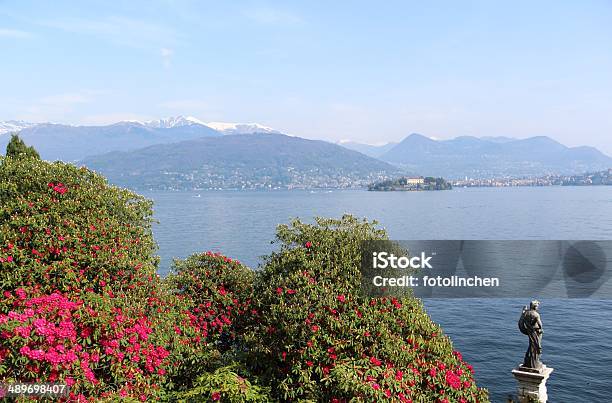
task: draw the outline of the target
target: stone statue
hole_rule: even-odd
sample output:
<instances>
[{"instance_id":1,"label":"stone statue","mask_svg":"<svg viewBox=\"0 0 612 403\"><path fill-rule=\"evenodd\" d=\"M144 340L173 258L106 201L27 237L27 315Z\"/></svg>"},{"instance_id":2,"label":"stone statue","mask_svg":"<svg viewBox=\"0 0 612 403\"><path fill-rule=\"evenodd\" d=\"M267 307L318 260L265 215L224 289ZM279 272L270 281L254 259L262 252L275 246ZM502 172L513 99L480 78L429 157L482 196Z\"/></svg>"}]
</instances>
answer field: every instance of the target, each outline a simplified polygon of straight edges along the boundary
<instances>
[{"instance_id":1,"label":"stone statue","mask_svg":"<svg viewBox=\"0 0 612 403\"><path fill-rule=\"evenodd\" d=\"M540 304L540 301L535 300L530 303L530 308L524 307L520 318L518 324L520 331L529 337L529 346L524 358L523 367L525 367L538 370L538 371L542 370L542 363L540 359L542 351L542 337L543 331L542 324L539 312L537 311Z\"/></svg>"}]
</instances>

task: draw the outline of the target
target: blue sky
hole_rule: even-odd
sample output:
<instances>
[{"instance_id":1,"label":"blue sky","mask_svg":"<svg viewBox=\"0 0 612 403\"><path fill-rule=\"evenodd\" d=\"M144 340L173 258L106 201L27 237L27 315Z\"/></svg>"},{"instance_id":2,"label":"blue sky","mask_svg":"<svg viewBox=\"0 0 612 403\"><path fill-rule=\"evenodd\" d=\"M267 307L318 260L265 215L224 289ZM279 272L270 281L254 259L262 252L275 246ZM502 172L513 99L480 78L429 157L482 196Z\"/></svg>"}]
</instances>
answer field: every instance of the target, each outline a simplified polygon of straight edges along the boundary
<instances>
[{"instance_id":1,"label":"blue sky","mask_svg":"<svg viewBox=\"0 0 612 403\"><path fill-rule=\"evenodd\" d=\"M545 134L569 145L591 144L612 155L612 1L431 1L371 1L233 2L215 1L43 2L0 0L0 120L17 119L99 125L125 119L144 119L183 114L209 121L258 122L292 134L335 141L345 139L371 143L394 142L413 132L441 139L462 135L526 137Z\"/></svg>"}]
</instances>

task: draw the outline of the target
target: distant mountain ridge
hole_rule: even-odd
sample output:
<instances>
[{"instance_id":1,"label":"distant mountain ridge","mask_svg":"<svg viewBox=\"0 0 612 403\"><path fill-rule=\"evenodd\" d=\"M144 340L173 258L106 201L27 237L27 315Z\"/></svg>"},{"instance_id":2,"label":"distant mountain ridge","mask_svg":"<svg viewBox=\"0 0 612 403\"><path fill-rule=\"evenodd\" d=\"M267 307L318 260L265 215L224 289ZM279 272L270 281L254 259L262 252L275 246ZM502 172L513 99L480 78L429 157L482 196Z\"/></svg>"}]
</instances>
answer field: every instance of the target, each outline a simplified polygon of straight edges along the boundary
<instances>
[{"instance_id":1,"label":"distant mountain ridge","mask_svg":"<svg viewBox=\"0 0 612 403\"><path fill-rule=\"evenodd\" d=\"M12 132L19 132L20 136L27 144L35 147L44 159L53 160L76 161L86 157L113 151L129 151L157 144L165 144L206 137L239 134L266 133L281 133L278 131L257 123L222 123L218 122L206 123L194 117L177 116L168 118L148 121L123 121L109 125L93 126L82 126L48 123L33 123L21 121L12 121L0 122L0 149L4 149L10 139L8 134Z\"/></svg>"},{"instance_id":2,"label":"distant mountain ridge","mask_svg":"<svg viewBox=\"0 0 612 403\"><path fill-rule=\"evenodd\" d=\"M0 136L9 133L18 132L26 128L31 127L37 124L20 120L9 120L7 121L0 121Z\"/></svg>"},{"instance_id":3,"label":"distant mountain ridge","mask_svg":"<svg viewBox=\"0 0 612 403\"><path fill-rule=\"evenodd\" d=\"M538 175L550 173L563 174L581 173L589 171L606 169L612 166L612 159L595 148L586 146L576 147L568 147L546 136L538 136L525 139L516 139L500 137L488 138L480 138L469 136L463 136L448 140L438 141L419 134L411 134L392 148L381 155L380 159L412 171L435 176L442 176L446 178L477 177L483 178L505 176Z\"/></svg>"},{"instance_id":4,"label":"distant mountain ridge","mask_svg":"<svg viewBox=\"0 0 612 403\"><path fill-rule=\"evenodd\" d=\"M381 145L374 145L361 143L350 141L341 141L336 144L338 144L349 149L360 152L371 157L378 158L385 153L393 148L398 143L388 143Z\"/></svg>"},{"instance_id":5,"label":"distant mountain ridge","mask_svg":"<svg viewBox=\"0 0 612 403\"><path fill-rule=\"evenodd\" d=\"M247 135L239 134L228 136L206 137L177 143L156 145L133 151L109 153L84 159L83 164L107 176L112 183L138 189L216 189L221 188L244 189L297 188L346 188L366 185L375 181L401 174L401 170L390 164L328 142L270 133L256 133Z\"/></svg>"}]
</instances>

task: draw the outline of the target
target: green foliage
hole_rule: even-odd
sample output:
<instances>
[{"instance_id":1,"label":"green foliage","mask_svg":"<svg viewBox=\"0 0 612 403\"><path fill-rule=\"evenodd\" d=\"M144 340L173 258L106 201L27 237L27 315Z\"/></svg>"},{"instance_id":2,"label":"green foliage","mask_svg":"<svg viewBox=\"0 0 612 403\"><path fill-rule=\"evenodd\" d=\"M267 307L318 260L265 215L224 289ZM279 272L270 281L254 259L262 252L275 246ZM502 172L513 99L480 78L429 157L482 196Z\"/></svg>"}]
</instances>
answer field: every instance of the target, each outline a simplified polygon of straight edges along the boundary
<instances>
[{"instance_id":1,"label":"green foliage","mask_svg":"<svg viewBox=\"0 0 612 403\"><path fill-rule=\"evenodd\" d=\"M40 159L40 156L36 150L31 146L27 146L23 141L17 134L12 134L11 139L7 145L6 152L6 156L16 158L33 158Z\"/></svg>"},{"instance_id":2,"label":"green foliage","mask_svg":"<svg viewBox=\"0 0 612 403\"><path fill-rule=\"evenodd\" d=\"M236 364L228 366L221 367L210 373L206 372L197 377L192 388L187 391L177 393L173 396L173 400L181 402L200 402L204 401L217 400L224 402L268 402L272 401L268 396L266 389L252 384L246 379L237 374L234 370Z\"/></svg>"},{"instance_id":3,"label":"green foliage","mask_svg":"<svg viewBox=\"0 0 612 403\"><path fill-rule=\"evenodd\" d=\"M248 353L245 362L251 372L272 388L272 396L278 400L291 400L340 401L353 399L370 401L390 398L399 401L445 401L464 402L487 401L487 392L475 386L471 369L453 349L450 341L425 313L419 300L412 298L367 298L360 293L361 241L386 239L386 233L371 223L347 215L338 220L320 219L313 225L296 220L289 225L279 225L277 237L281 244L280 250L269 257L255 285L255 317L244 336Z\"/></svg>"}]
</instances>

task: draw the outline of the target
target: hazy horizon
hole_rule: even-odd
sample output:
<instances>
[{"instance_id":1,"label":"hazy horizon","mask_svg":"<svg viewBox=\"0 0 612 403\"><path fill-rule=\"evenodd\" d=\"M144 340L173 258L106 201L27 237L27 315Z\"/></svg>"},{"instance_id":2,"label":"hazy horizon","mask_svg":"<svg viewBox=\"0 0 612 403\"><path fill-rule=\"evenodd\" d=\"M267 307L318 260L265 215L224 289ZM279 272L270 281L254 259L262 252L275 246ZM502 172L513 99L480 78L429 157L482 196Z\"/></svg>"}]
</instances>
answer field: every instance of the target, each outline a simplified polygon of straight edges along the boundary
<instances>
[{"instance_id":1,"label":"hazy horizon","mask_svg":"<svg viewBox=\"0 0 612 403\"><path fill-rule=\"evenodd\" d=\"M612 3L604 1L566 2L516 2L509 4L469 1L460 3L443 1L427 4L412 2L244 2L139 1L122 4L94 1L81 8L70 2L1 2L0 7L0 43L4 60L0 77L2 120L49 121L72 124L106 124L129 119L146 120L179 115L192 115L204 121L256 122L296 136L332 141L348 140L370 144L397 142L413 132L441 140L467 135L523 138L544 135L568 146L588 145L612 156L612 26Z\"/></svg>"}]
</instances>

